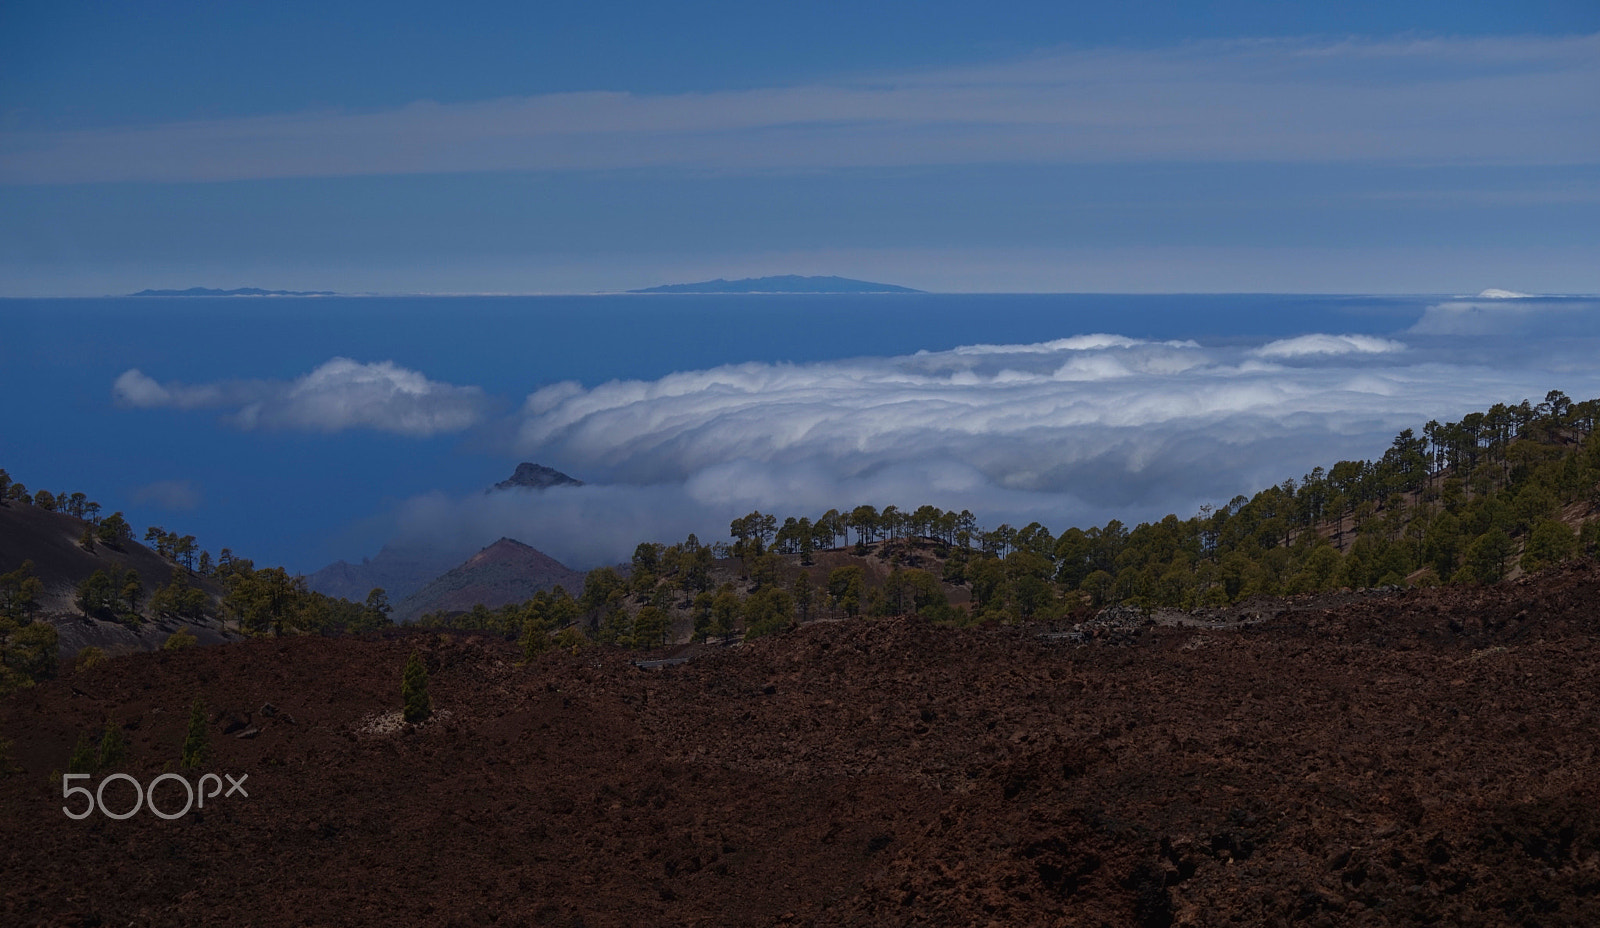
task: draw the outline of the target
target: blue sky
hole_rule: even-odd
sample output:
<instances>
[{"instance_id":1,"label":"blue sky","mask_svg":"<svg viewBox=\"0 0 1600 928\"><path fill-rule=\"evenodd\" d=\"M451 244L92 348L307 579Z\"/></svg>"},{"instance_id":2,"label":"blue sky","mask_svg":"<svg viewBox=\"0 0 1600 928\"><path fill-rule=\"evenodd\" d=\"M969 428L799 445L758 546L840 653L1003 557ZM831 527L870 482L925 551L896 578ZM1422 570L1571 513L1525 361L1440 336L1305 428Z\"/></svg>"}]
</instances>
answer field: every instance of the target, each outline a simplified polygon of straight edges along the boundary
<instances>
[{"instance_id":1,"label":"blue sky","mask_svg":"<svg viewBox=\"0 0 1600 928\"><path fill-rule=\"evenodd\" d=\"M554 5L85 3L10 3L0 10L0 296L97 295L150 287L255 286L370 292L593 292L712 277L779 273L842 274L947 291L1141 291L1472 292L1493 286L1540 292L1600 292L1600 7L1592 3L1096 4L591 3Z\"/></svg>"}]
</instances>

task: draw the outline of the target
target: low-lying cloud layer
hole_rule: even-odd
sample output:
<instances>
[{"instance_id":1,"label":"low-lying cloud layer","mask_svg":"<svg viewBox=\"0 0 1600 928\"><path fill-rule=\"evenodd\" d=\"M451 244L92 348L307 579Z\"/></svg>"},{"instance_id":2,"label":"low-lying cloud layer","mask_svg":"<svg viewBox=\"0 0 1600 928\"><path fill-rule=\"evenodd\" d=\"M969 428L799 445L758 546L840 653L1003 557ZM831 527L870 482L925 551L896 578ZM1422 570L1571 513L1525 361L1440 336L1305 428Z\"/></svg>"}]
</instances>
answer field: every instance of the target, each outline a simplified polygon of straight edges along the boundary
<instances>
[{"instance_id":1,"label":"low-lying cloud layer","mask_svg":"<svg viewBox=\"0 0 1600 928\"><path fill-rule=\"evenodd\" d=\"M477 428L473 442L558 468L587 482L587 486L417 496L379 518L395 543L464 553L504 535L532 544L578 568L623 560L640 540L723 539L729 520L753 509L798 517L864 504L970 509L985 527L1041 521L1053 529L1191 513L1346 458L1376 457L1400 430L1560 389L1579 399L1600 395L1600 304L1591 299L1480 296L1439 302L1413 328L1397 335L1313 333L1273 341L1217 344L1084 334L1033 344L978 344L942 351L803 364L749 363L675 373L653 380L553 384L532 392L509 418L485 418L488 399L477 387L442 384L394 365L334 359L293 382L161 383L133 369L116 380L115 396L125 406L220 410L236 427L315 430L374 429L421 437ZM1479 317L1497 322L1484 335Z\"/></svg>"},{"instance_id":2,"label":"low-lying cloud layer","mask_svg":"<svg viewBox=\"0 0 1600 928\"><path fill-rule=\"evenodd\" d=\"M1463 298L1445 301L1428 307L1409 332L1420 335L1482 336L1509 335L1555 337L1566 335L1600 335L1600 302L1588 297L1537 296L1502 290L1486 290L1474 298Z\"/></svg>"},{"instance_id":3,"label":"low-lying cloud layer","mask_svg":"<svg viewBox=\"0 0 1600 928\"><path fill-rule=\"evenodd\" d=\"M336 357L293 381L250 380L201 384L161 383L134 368L122 373L112 387L116 403L131 408L226 409L225 421L241 429L295 429L331 433L354 429L368 429L418 437L461 431L475 425L483 415L484 397L480 388L431 381L419 373L388 362L362 363Z\"/></svg>"},{"instance_id":4,"label":"low-lying cloud layer","mask_svg":"<svg viewBox=\"0 0 1600 928\"><path fill-rule=\"evenodd\" d=\"M1421 410L1444 413L1545 386L1542 375L1452 364L1442 353L1369 336L1309 335L1252 348L1222 348L1098 335L1035 345L975 346L944 352L805 365L745 364L671 375L654 381L617 381L586 389L569 382L548 387L527 398L519 435L519 449L613 481L633 483L689 482L737 462L751 462L766 472L811 468L844 479L863 479L888 467L912 463L954 467L995 488L1135 503L1155 485L1193 494L1239 478L1223 462L1261 458L1238 450L1260 444L1276 446L1287 431L1320 444L1412 424ZM720 492L738 494L745 481L722 481Z\"/></svg>"},{"instance_id":5,"label":"low-lying cloud layer","mask_svg":"<svg viewBox=\"0 0 1600 928\"><path fill-rule=\"evenodd\" d=\"M554 464L591 482L584 489L486 494L458 500L439 495L411 501L397 516L401 535L479 541L512 534L580 567L625 558L640 539L723 538L728 519L753 509L799 516L863 504L971 509L985 526L1041 521L1054 528L1191 513L1344 458L1378 456L1400 430L1562 388L1576 397L1600 395L1595 339L1566 337L1511 345L1507 340L1314 334L1249 346L1216 346L1091 334L1033 345L973 345L948 351L810 364L742 364L674 374L655 380L555 384L529 395L515 424L517 449L524 458Z\"/></svg>"}]
</instances>

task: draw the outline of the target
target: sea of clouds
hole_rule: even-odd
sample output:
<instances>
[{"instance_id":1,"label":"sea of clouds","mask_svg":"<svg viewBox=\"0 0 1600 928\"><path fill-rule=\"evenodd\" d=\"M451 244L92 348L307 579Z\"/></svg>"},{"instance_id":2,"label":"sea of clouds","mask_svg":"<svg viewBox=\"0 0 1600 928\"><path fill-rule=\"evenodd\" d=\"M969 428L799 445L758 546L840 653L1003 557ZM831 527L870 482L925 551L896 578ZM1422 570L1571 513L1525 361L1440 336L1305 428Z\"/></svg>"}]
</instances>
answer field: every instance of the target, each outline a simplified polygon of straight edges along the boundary
<instances>
[{"instance_id":1,"label":"sea of clouds","mask_svg":"<svg viewBox=\"0 0 1600 928\"><path fill-rule=\"evenodd\" d=\"M862 504L970 509L985 527L1041 521L1053 529L1190 514L1345 458L1377 457L1400 430L1561 389L1578 399L1600 396L1600 305L1591 299L1529 298L1494 293L1433 304L1412 329L1389 336L1318 334L1251 343L1204 344L1089 333L1036 344L982 344L894 357L864 357L805 364L750 363L589 385L564 381L536 389L510 417L488 417L482 390L435 382L404 368L336 359L295 381L199 385L161 384L134 370L117 379L116 398L127 406L217 407L238 428L373 429L422 436L473 429L521 459L543 462L585 480L587 486L416 496L382 516L404 546L470 550L501 536L519 538L578 568L625 559L640 540L676 541L693 531L706 541L726 537L728 521L753 509L801 517Z\"/></svg>"}]
</instances>

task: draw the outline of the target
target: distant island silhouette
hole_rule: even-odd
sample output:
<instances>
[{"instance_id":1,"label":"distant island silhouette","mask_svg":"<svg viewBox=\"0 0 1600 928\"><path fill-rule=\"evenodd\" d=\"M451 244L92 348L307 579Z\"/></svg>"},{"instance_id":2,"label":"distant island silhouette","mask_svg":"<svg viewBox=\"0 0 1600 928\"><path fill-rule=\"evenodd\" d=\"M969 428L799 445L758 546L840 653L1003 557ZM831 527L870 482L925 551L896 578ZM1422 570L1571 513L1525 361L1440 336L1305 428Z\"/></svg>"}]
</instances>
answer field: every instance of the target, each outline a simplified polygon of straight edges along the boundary
<instances>
[{"instance_id":1,"label":"distant island silhouette","mask_svg":"<svg viewBox=\"0 0 1600 928\"><path fill-rule=\"evenodd\" d=\"M305 296L333 296L338 294L332 291L309 291L269 290L257 288L241 288L229 290L199 287L183 289L146 289L129 295L136 297L225 297L242 296L246 297L267 296L273 297L288 296L292 297Z\"/></svg>"},{"instance_id":2,"label":"distant island silhouette","mask_svg":"<svg viewBox=\"0 0 1600 928\"><path fill-rule=\"evenodd\" d=\"M733 280L718 279L696 283L674 284L627 291L631 293L918 293L922 291L896 285L857 280L833 276L812 276L783 275Z\"/></svg>"}]
</instances>

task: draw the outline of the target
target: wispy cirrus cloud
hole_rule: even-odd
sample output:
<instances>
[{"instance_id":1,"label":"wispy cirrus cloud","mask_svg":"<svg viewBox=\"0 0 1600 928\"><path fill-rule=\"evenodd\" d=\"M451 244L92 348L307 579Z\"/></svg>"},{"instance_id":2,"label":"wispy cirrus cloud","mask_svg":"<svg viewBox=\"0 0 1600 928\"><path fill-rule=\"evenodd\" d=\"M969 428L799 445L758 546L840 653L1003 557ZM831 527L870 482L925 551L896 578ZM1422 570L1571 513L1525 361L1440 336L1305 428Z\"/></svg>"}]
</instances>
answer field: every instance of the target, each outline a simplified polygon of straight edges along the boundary
<instances>
[{"instance_id":1,"label":"wispy cirrus cloud","mask_svg":"<svg viewBox=\"0 0 1600 928\"><path fill-rule=\"evenodd\" d=\"M647 95L616 92L567 93L453 104L427 102L377 112L316 112L100 130L15 132L0 137L0 183L40 184L112 181L200 181L307 176L665 167L743 171L971 163L1151 161L1390 161L1462 164L1593 164L1600 146L1600 36L1463 39L1203 42L1162 49L1062 50L989 66L870 76L809 85L726 92Z\"/></svg>"},{"instance_id":2,"label":"wispy cirrus cloud","mask_svg":"<svg viewBox=\"0 0 1600 928\"><path fill-rule=\"evenodd\" d=\"M133 368L116 378L112 396L119 405L132 408L226 409L225 421L241 429L289 429L335 433L358 428L418 437L462 431L481 421L486 403L481 388L430 381L422 374L389 362L363 363L344 358L334 358L292 381L254 380L198 384L162 383Z\"/></svg>"}]
</instances>

